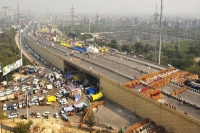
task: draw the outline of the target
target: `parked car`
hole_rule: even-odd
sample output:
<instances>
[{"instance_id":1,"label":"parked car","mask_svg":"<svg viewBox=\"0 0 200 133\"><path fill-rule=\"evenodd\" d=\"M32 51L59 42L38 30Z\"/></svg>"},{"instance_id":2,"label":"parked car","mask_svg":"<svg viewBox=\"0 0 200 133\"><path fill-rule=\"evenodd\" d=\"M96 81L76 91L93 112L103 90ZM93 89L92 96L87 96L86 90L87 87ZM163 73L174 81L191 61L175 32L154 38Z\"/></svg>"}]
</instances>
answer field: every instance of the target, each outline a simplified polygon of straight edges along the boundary
<instances>
[{"instance_id":1,"label":"parked car","mask_svg":"<svg viewBox=\"0 0 200 133\"><path fill-rule=\"evenodd\" d=\"M7 110L12 110L13 108L13 106L12 105L8 105L7 108Z\"/></svg>"},{"instance_id":2,"label":"parked car","mask_svg":"<svg viewBox=\"0 0 200 133\"><path fill-rule=\"evenodd\" d=\"M17 109L18 105L19 104L15 103L13 105L13 109Z\"/></svg>"},{"instance_id":3,"label":"parked car","mask_svg":"<svg viewBox=\"0 0 200 133\"><path fill-rule=\"evenodd\" d=\"M62 94L58 93L56 93L55 96L59 98L63 96Z\"/></svg>"},{"instance_id":4,"label":"parked car","mask_svg":"<svg viewBox=\"0 0 200 133\"><path fill-rule=\"evenodd\" d=\"M40 118L40 113L37 113L36 116L36 118Z\"/></svg>"},{"instance_id":5,"label":"parked car","mask_svg":"<svg viewBox=\"0 0 200 133\"><path fill-rule=\"evenodd\" d=\"M3 106L3 111L6 111L7 109L7 105L5 103Z\"/></svg>"},{"instance_id":6,"label":"parked car","mask_svg":"<svg viewBox=\"0 0 200 133\"><path fill-rule=\"evenodd\" d=\"M63 104L67 104L67 102L66 98L61 98L63 99L59 100L59 103L63 105Z\"/></svg>"},{"instance_id":7,"label":"parked car","mask_svg":"<svg viewBox=\"0 0 200 133\"><path fill-rule=\"evenodd\" d=\"M5 93L7 95L11 94L12 92L12 90L11 89L7 89Z\"/></svg>"},{"instance_id":8,"label":"parked car","mask_svg":"<svg viewBox=\"0 0 200 133\"><path fill-rule=\"evenodd\" d=\"M13 89L13 91L17 91L21 88L19 86L15 86Z\"/></svg>"},{"instance_id":9,"label":"parked car","mask_svg":"<svg viewBox=\"0 0 200 133\"><path fill-rule=\"evenodd\" d=\"M45 94L49 92L47 90L43 90L42 93Z\"/></svg>"},{"instance_id":10,"label":"parked car","mask_svg":"<svg viewBox=\"0 0 200 133\"><path fill-rule=\"evenodd\" d=\"M59 118L59 114L57 113L55 113L54 116L55 118Z\"/></svg>"},{"instance_id":11,"label":"parked car","mask_svg":"<svg viewBox=\"0 0 200 133\"><path fill-rule=\"evenodd\" d=\"M5 92L1 91L0 92L0 96L5 96Z\"/></svg>"},{"instance_id":12,"label":"parked car","mask_svg":"<svg viewBox=\"0 0 200 133\"><path fill-rule=\"evenodd\" d=\"M8 116L8 118L12 119L13 118L17 118L18 116L18 114L16 113L10 113Z\"/></svg>"},{"instance_id":13,"label":"parked car","mask_svg":"<svg viewBox=\"0 0 200 133\"><path fill-rule=\"evenodd\" d=\"M43 116L50 116L50 112L47 111L43 113Z\"/></svg>"}]
</instances>

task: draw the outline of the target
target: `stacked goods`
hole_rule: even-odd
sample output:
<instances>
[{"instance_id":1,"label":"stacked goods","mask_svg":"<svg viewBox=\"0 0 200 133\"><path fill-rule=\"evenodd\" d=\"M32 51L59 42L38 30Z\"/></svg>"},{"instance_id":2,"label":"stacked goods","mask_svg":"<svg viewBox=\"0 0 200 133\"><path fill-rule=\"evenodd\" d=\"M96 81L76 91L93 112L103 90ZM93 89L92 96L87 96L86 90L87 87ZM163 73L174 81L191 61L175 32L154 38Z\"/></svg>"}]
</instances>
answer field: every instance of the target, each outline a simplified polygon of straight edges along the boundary
<instances>
[{"instance_id":1,"label":"stacked goods","mask_svg":"<svg viewBox=\"0 0 200 133\"><path fill-rule=\"evenodd\" d=\"M158 89L163 86L169 83L170 83L170 79L162 79L164 80L160 80L151 84L150 86L155 89Z\"/></svg>"},{"instance_id":2,"label":"stacked goods","mask_svg":"<svg viewBox=\"0 0 200 133\"><path fill-rule=\"evenodd\" d=\"M158 100L162 98L162 94L160 93L159 95L153 96L152 95L152 99L157 100Z\"/></svg>"},{"instance_id":3,"label":"stacked goods","mask_svg":"<svg viewBox=\"0 0 200 133\"><path fill-rule=\"evenodd\" d=\"M135 130L148 123L149 121L149 119L146 119L142 120L142 121L137 123L130 127L126 130L125 131L124 133L131 133Z\"/></svg>"},{"instance_id":4,"label":"stacked goods","mask_svg":"<svg viewBox=\"0 0 200 133\"><path fill-rule=\"evenodd\" d=\"M190 80L194 80L198 79L198 75L192 75L187 78Z\"/></svg>"},{"instance_id":5,"label":"stacked goods","mask_svg":"<svg viewBox=\"0 0 200 133\"><path fill-rule=\"evenodd\" d=\"M173 96L174 96L186 90L187 89L189 88L186 86L184 86L176 90L175 90L170 94Z\"/></svg>"},{"instance_id":6,"label":"stacked goods","mask_svg":"<svg viewBox=\"0 0 200 133\"><path fill-rule=\"evenodd\" d=\"M159 90L149 89L141 93L145 96L151 98L155 97L161 94L161 91Z\"/></svg>"},{"instance_id":7,"label":"stacked goods","mask_svg":"<svg viewBox=\"0 0 200 133\"><path fill-rule=\"evenodd\" d=\"M186 78L182 78L175 81L175 82L179 84L183 84L187 79Z\"/></svg>"}]
</instances>

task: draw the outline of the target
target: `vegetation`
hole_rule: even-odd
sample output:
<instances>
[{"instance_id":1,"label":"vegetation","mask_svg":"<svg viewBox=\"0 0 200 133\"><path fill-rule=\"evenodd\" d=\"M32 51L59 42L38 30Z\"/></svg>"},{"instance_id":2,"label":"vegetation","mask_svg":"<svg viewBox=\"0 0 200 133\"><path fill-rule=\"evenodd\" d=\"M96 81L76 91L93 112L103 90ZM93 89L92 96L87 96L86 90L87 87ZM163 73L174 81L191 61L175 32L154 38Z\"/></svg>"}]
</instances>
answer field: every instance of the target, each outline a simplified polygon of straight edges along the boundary
<instances>
[{"instance_id":1,"label":"vegetation","mask_svg":"<svg viewBox=\"0 0 200 133\"><path fill-rule=\"evenodd\" d=\"M30 133L30 128L33 123L30 119L27 123L23 122L16 123L16 126L14 128L14 133Z\"/></svg>"},{"instance_id":2,"label":"vegetation","mask_svg":"<svg viewBox=\"0 0 200 133\"><path fill-rule=\"evenodd\" d=\"M15 29L10 29L12 30L4 30L2 34L0 34L0 59L2 66L3 67L14 62L19 59L19 50L15 42L15 37L16 33ZM30 63L23 55L23 64L25 65ZM12 72L7 75L8 77L8 79L12 79L12 74L13 74ZM1 73L0 77L0 81L4 80L6 79L4 75L4 78Z\"/></svg>"},{"instance_id":3,"label":"vegetation","mask_svg":"<svg viewBox=\"0 0 200 133\"><path fill-rule=\"evenodd\" d=\"M166 65L170 64L175 67L179 69L184 70L200 75L200 62L195 62L195 58L200 56L200 40L199 36L200 34L200 30L198 29L191 29L186 31L182 30L179 32L181 32L179 37L184 38L187 36L191 39L195 40L197 41L185 41L179 42L178 46L177 43L173 41L172 42L167 44L163 44L162 48L161 63L161 64ZM117 49L117 50L131 54L138 55L143 55L144 59L158 63L158 45L155 47L149 44L144 44L141 42L137 42L134 44L127 44L119 45L117 44L117 40L110 40L112 41L105 40L101 40L95 39L95 41L94 42L100 46L105 46ZM149 32L150 34L151 29L146 27L115 26L103 25L99 26L95 25L91 25L90 30L91 28L91 33L100 32L105 32L121 30L133 30L142 32ZM83 33L88 30L88 25L75 25L74 27L75 31L73 34L69 32L71 29L71 27L59 27L65 34L72 37L75 34L74 37L78 37L81 40L85 41L85 39L90 38L89 34L81 35L81 33ZM174 28L167 27L169 28L162 30L168 35L172 35L172 33L176 33Z\"/></svg>"}]
</instances>

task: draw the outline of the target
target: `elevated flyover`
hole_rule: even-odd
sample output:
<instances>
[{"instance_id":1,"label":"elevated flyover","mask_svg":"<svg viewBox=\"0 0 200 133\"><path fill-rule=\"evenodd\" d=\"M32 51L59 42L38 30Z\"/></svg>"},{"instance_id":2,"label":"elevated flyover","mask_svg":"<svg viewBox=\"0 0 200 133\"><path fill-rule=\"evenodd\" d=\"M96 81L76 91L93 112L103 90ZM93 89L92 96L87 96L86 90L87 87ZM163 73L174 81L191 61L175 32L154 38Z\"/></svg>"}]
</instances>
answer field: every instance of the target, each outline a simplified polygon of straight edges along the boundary
<instances>
[{"instance_id":1,"label":"elevated flyover","mask_svg":"<svg viewBox=\"0 0 200 133\"><path fill-rule=\"evenodd\" d=\"M53 47L47 46L52 44L49 42L43 42L43 40L36 41L32 39L24 38L26 43L38 54L52 64L61 70L66 72L66 67L67 69L71 65L88 73L100 80L100 86L99 86L106 97L119 104L125 108L137 114L142 117L149 118L154 121L159 125L164 126L168 132L186 132L195 133L200 130L200 125L199 121L188 116L183 113L178 112L176 109L167 107L163 104L159 103L156 101L143 96L140 94L127 88L121 84L134 79L134 78L139 77L146 74L149 68L148 65L143 68L135 69L134 64L126 62L121 62L121 58L115 57L114 56L111 58L116 58L116 61L110 61L103 57L96 57L90 56L90 59L85 55L81 54L78 52L74 51L74 56L65 56L64 54L67 52L71 53L72 51L69 49L56 45ZM140 69L145 71L143 73L140 72ZM125 57L122 57L122 61L123 61ZM139 62L135 64L140 65ZM154 70L152 67L152 71Z\"/></svg>"}]
</instances>

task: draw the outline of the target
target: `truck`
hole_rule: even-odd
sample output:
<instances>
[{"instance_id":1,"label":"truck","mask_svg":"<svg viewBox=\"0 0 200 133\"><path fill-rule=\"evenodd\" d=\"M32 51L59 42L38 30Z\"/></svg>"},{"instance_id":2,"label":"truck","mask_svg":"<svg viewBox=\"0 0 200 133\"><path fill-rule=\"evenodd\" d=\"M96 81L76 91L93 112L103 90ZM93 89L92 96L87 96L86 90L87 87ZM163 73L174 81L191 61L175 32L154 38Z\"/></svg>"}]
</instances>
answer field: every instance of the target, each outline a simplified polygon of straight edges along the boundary
<instances>
[{"instance_id":1,"label":"truck","mask_svg":"<svg viewBox=\"0 0 200 133\"><path fill-rule=\"evenodd\" d=\"M61 115L63 119L63 120L68 121L68 116L67 115L63 113L62 115L61 113Z\"/></svg>"},{"instance_id":2,"label":"truck","mask_svg":"<svg viewBox=\"0 0 200 133\"><path fill-rule=\"evenodd\" d=\"M46 89L50 90L51 89L54 87L50 84L48 85L46 85Z\"/></svg>"},{"instance_id":3,"label":"truck","mask_svg":"<svg viewBox=\"0 0 200 133\"><path fill-rule=\"evenodd\" d=\"M55 80L61 79L62 75L61 77L61 74L56 73L58 72L53 72L53 76L57 79Z\"/></svg>"}]
</instances>

